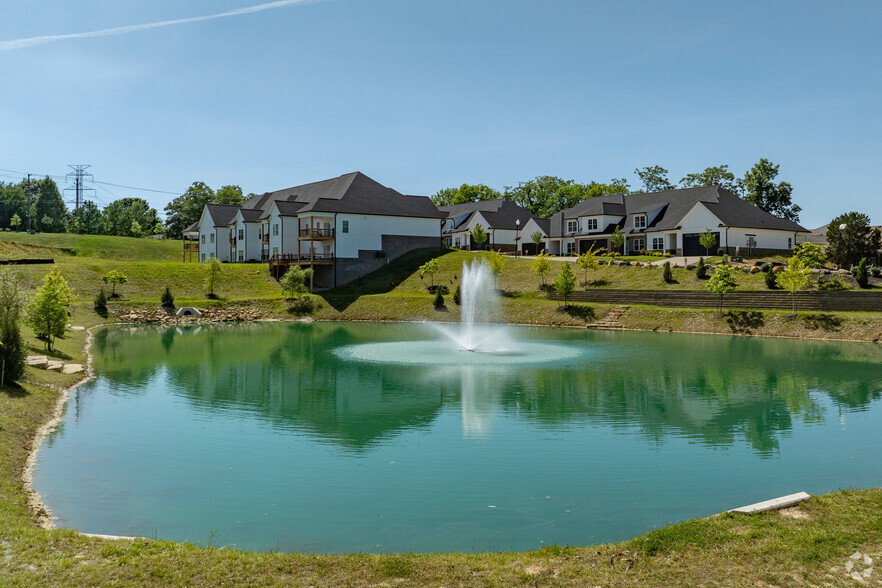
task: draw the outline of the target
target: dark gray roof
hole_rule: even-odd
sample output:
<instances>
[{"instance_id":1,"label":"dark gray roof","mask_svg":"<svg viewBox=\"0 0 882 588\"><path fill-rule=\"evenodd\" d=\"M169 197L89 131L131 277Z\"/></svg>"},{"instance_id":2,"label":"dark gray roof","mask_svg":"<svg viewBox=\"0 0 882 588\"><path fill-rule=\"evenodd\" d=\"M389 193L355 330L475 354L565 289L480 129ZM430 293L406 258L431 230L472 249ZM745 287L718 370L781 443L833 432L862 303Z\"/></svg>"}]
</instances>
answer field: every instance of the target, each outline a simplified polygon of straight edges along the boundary
<instances>
[{"instance_id":1,"label":"dark gray roof","mask_svg":"<svg viewBox=\"0 0 882 588\"><path fill-rule=\"evenodd\" d=\"M266 218L274 201L283 215L293 215L306 212L350 213L357 214L433 218L444 218L428 197L404 195L392 189L382 185L360 172L353 172L339 177L276 191L253 197L243 206L262 210L261 217Z\"/></svg>"},{"instance_id":2,"label":"dark gray roof","mask_svg":"<svg viewBox=\"0 0 882 588\"><path fill-rule=\"evenodd\" d=\"M437 207L447 218L454 219L454 230L470 220L475 213L479 212L489 225L485 228L495 229L517 229L517 220L519 220L522 228L530 218L540 220L536 216L526 209L507 199L494 199Z\"/></svg>"},{"instance_id":3,"label":"dark gray roof","mask_svg":"<svg viewBox=\"0 0 882 588\"><path fill-rule=\"evenodd\" d=\"M241 208L240 211L244 222L255 222L259 221L262 213L262 211L258 209Z\"/></svg>"},{"instance_id":4,"label":"dark gray roof","mask_svg":"<svg viewBox=\"0 0 882 588\"><path fill-rule=\"evenodd\" d=\"M241 206L232 205L206 204L207 207L215 226L226 226L230 224Z\"/></svg>"},{"instance_id":5,"label":"dark gray roof","mask_svg":"<svg viewBox=\"0 0 882 588\"><path fill-rule=\"evenodd\" d=\"M199 222L198 220L191 225L183 230L182 233L189 233L198 232L199 228L198 226Z\"/></svg>"},{"instance_id":6,"label":"dark gray roof","mask_svg":"<svg viewBox=\"0 0 882 588\"><path fill-rule=\"evenodd\" d=\"M649 193L624 195L616 194L586 199L574 207L565 210L552 217L550 236L559 237L564 235L564 219L574 219L582 217L608 215L626 217L619 225L624 233L636 232L633 226L633 214L660 211L646 231L677 230L685 217L699 201L721 221L722 226L807 232L805 228L792 221L774 216L740 198L728 190L713 186L708 186ZM611 225L595 234L604 234L616 225Z\"/></svg>"}]
</instances>

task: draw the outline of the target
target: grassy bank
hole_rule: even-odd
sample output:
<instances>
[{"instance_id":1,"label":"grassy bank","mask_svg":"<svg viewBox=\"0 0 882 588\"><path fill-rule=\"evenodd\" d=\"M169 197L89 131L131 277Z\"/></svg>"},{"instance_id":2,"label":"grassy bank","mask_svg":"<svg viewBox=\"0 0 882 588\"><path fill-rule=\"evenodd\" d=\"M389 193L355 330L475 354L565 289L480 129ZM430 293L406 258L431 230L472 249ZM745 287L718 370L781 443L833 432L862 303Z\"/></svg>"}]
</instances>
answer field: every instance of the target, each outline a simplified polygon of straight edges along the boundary
<instances>
[{"instance_id":1,"label":"grassy bank","mask_svg":"<svg viewBox=\"0 0 882 588\"><path fill-rule=\"evenodd\" d=\"M725 515L671 525L622 543L587 547L552 547L525 553L453 554L420 555L408 554L321 556L297 554L246 553L196 545L148 540L111 540L88 537L71 531L42 529L33 521L22 477L37 428L51 418L59 396L77 377L29 368L22 386L0 388L0 585L44 586L49 585L322 585L389 586L393 585L586 586L810 585L855 586L845 567L855 550L882 558L882 490L849 490L814 498L793 510L752 515ZM5 241L0 238L3 247L29 249L35 258L50 251L79 294L70 321L87 327L108 320L96 314L90 304L104 272L118 268L129 276L121 301L110 304L112 313L132 308L157 306L160 289L168 283L179 297L198 306L257 307L267 317L287 318L306 313L321 319L372 320L459 320L459 307L451 301L463 262L475 254L449 251L420 252L348 286L307 298L305 305L282 300L278 286L268 275L264 264L225 265L217 302L204 296L205 267L138 253L138 239L130 253L115 252L116 257L90 257L74 243L69 252L35 243ZM714 310L674 309L634 306L620 320L627 328L873 340L882 336L881 313L802 314L798 319L788 319L785 311L735 311L718 318ZM608 305L579 305L566 312L542 294L526 259L510 259L499 282L506 321L518 323L581 326L609 313ZM607 280L601 287L623 287L633 281L656 287L661 280L661 269L608 267L589 274L589 281ZM441 269L433 279L450 289L445 309L435 310L426 287L430 279L415 270L431 255L440 255ZM85 331L70 331L56 342L54 357L85 364ZM49 267L20 265L18 269L33 288ZM33 353L42 350L42 344L25 332ZM94 251L107 251L109 243L96 243ZM689 277L674 275L685 286ZM868 582L879 581L879 571Z\"/></svg>"}]
</instances>

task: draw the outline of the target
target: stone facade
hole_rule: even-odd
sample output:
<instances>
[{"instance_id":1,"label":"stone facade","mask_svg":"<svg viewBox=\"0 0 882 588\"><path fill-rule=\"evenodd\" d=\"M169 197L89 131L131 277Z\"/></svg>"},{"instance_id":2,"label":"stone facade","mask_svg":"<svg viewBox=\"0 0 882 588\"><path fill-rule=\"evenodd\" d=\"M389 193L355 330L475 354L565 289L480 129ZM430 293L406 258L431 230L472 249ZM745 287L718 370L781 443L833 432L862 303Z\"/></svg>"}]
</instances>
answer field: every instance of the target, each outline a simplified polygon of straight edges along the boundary
<instances>
[{"instance_id":1,"label":"stone facade","mask_svg":"<svg viewBox=\"0 0 882 588\"><path fill-rule=\"evenodd\" d=\"M359 258L336 258L334 267L330 268L332 281L336 273L336 286L343 285L382 267L392 260L412 250L423 248L441 247L441 236L435 237L401 236L391 235L382 235L382 241L383 251L369 250L359 250ZM319 280L319 272L316 271L316 287L326 288L334 285L323 285Z\"/></svg>"}]
</instances>

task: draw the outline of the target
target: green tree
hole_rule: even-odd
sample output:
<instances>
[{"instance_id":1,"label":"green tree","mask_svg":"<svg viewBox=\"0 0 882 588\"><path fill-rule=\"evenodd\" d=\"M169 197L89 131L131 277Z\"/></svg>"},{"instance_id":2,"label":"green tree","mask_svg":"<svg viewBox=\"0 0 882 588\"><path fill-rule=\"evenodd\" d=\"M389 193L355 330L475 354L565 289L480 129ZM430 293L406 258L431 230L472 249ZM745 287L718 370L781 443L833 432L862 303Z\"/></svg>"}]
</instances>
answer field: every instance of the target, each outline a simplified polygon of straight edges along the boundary
<instances>
[{"instance_id":1,"label":"green tree","mask_svg":"<svg viewBox=\"0 0 882 588\"><path fill-rule=\"evenodd\" d=\"M13 228L14 231L23 224L23 219L27 218L28 211L27 198L24 187L24 183L16 185L14 184L5 184L0 181L0 228ZM13 227L12 222L12 218L18 218L19 224Z\"/></svg>"},{"instance_id":2,"label":"green tree","mask_svg":"<svg viewBox=\"0 0 882 588\"><path fill-rule=\"evenodd\" d=\"M806 287L809 282L810 268L806 266L798 256L794 255L788 261L787 268L777 276L777 281L780 286L791 294L793 315L795 316L797 312L796 307L796 293Z\"/></svg>"},{"instance_id":3,"label":"green tree","mask_svg":"<svg viewBox=\"0 0 882 588\"><path fill-rule=\"evenodd\" d=\"M164 290L161 296L161 303L163 307L174 308L174 297L172 294L168 285L166 285Z\"/></svg>"},{"instance_id":4,"label":"green tree","mask_svg":"<svg viewBox=\"0 0 882 588\"><path fill-rule=\"evenodd\" d=\"M569 263L564 263L560 273L558 275L553 284L553 286L558 295L564 299L564 307L568 307L568 299L575 290L576 282L576 277Z\"/></svg>"},{"instance_id":5,"label":"green tree","mask_svg":"<svg viewBox=\"0 0 882 588\"><path fill-rule=\"evenodd\" d=\"M867 288L869 285L869 275L867 265L867 258L862 258L854 272L854 276L860 288Z\"/></svg>"},{"instance_id":6,"label":"green tree","mask_svg":"<svg viewBox=\"0 0 882 588\"><path fill-rule=\"evenodd\" d=\"M307 281L311 282L313 275L313 268L307 268L305 269L299 266L293 265L289 268L279 281L280 285L289 298L295 298L299 301L302 295L308 292Z\"/></svg>"},{"instance_id":7,"label":"green tree","mask_svg":"<svg viewBox=\"0 0 882 588\"><path fill-rule=\"evenodd\" d=\"M548 255L543 249L535 258L531 265L531 269L540 277L541 287L544 287L546 283L546 275L551 271L551 263Z\"/></svg>"},{"instance_id":8,"label":"green tree","mask_svg":"<svg viewBox=\"0 0 882 588\"><path fill-rule=\"evenodd\" d=\"M79 221L80 232L84 234L101 234L104 229L102 212L93 201L87 200L81 205L77 216Z\"/></svg>"},{"instance_id":9,"label":"green tree","mask_svg":"<svg viewBox=\"0 0 882 588\"><path fill-rule=\"evenodd\" d=\"M478 245L478 249L481 250L484 248L484 243L487 241L488 237L487 233L483 227L479 222L471 232L471 237L474 242Z\"/></svg>"},{"instance_id":10,"label":"green tree","mask_svg":"<svg viewBox=\"0 0 882 588\"><path fill-rule=\"evenodd\" d=\"M772 163L763 158L749 170L742 181L746 200L765 211L776 216L798 222L801 208L791 201L792 187L788 182L780 182L776 184L773 180L777 177L779 166Z\"/></svg>"},{"instance_id":11,"label":"green tree","mask_svg":"<svg viewBox=\"0 0 882 588\"><path fill-rule=\"evenodd\" d=\"M837 217L829 223L826 236L828 244L826 250L830 258L840 267L852 266L856 264L864 257L879 257L879 251L882 247L882 237L878 228L873 228L867 215L856 212L848 212Z\"/></svg>"},{"instance_id":12,"label":"green tree","mask_svg":"<svg viewBox=\"0 0 882 588\"><path fill-rule=\"evenodd\" d=\"M716 236L712 233L710 228L707 228L705 233L701 234L699 237L699 242L701 246L705 247L706 251L706 256L710 255L709 254L709 249L713 247L717 244Z\"/></svg>"},{"instance_id":13,"label":"green tree","mask_svg":"<svg viewBox=\"0 0 882 588\"><path fill-rule=\"evenodd\" d=\"M715 270L706 286L707 290L713 293L720 295L720 313L722 316L722 309L723 295L731 292L735 290L737 286L737 281L735 271L730 265L720 265Z\"/></svg>"},{"instance_id":14,"label":"green tree","mask_svg":"<svg viewBox=\"0 0 882 588\"><path fill-rule=\"evenodd\" d=\"M671 265L669 261L665 261L663 269L663 281L666 283L671 283L674 281L673 276Z\"/></svg>"},{"instance_id":15,"label":"green tree","mask_svg":"<svg viewBox=\"0 0 882 588\"><path fill-rule=\"evenodd\" d=\"M68 317L67 309L72 301L73 293L67 282L61 274L57 266L53 266L52 270L44 277L43 284L30 300L26 312L28 325L32 328L36 336L45 340L47 345L47 349L51 351L54 338L63 336Z\"/></svg>"},{"instance_id":16,"label":"green tree","mask_svg":"<svg viewBox=\"0 0 882 588\"><path fill-rule=\"evenodd\" d=\"M643 186L645 192L656 192L672 190L676 187L668 180L668 170L660 166L656 165L635 169L635 173L639 178Z\"/></svg>"},{"instance_id":17,"label":"green tree","mask_svg":"<svg viewBox=\"0 0 882 588\"><path fill-rule=\"evenodd\" d=\"M430 277L430 287L434 286L433 275L440 270L440 266L439 262L437 258L434 258L421 265L419 269L421 279L423 275L428 274Z\"/></svg>"},{"instance_id":18,"label":"green tree","mask_svg":"<svg viewBox=\"0 0 882 588\"><path fill-rule=\"evenodd\" d=\"M142 237L145 230L152 230L159 221L157 210L153 209L143 198L123 198L113 202L106 207L103 212L104 220L104 233L108 235Z\"/></svg>"},{"instance_id":19,"label":"green tree","mask_svg":"<svg viewBox=\"0 0 882 588\"><path fill-rule=\"evenodd\" d=\"M578 256L577 264L584 271L584 281L587 285L587 274L589 270L593 270L598 267L597 252L594 248L594 244L592 244L589 249L589 250Z\"/></svg>"},{"instance_id":20,"label":"green tree","mask_svg":"<svg viewBox=\"0 0 882 588\"><path fill-rule=\"evenodd\" d=\"M458 188L446 188L439 191L430 198L436 206L446 206L486 200L501 199L502 195L499 191L482 184L471 185L469 184L463 184Z\"/></svg>"},{"instance_id":21,"label":"green tree","mask_svg":"<svg viewBox=\"0 0 882 588\"><path fill-rule=\"evenodd\" d=\"M3 267L0 271L0 388L6 383L18 380L24 373L26 354L25 346L20 331L20 324L24 301L21 283L19 276Z\"/></svg>"},{"instance_id":22,"label":"green tree","mask_svg":"<svg viewBox=\"0 0 882 588\"><path fill-rule=\"evenodd\" d=\"M488 268L495 281L497 287L498 289L498 284L499 278L502 274L507 261L506 257L499 251L491 250L487 259Z\"/></svg>"},{"instance_id":23,"label":"green tree","mask_svg":"<svg viewBox=\"0 0 882 588\"><path fill-rule=\"evenodd\" d=\"M703 257L700 257L698 262L696 266L696 277L703 280L707 278L707 266L704 261Z\"/></svg>"},{"instance_id":24,"label":"green tree","mask_svg":"<svg viewBox=\"0 0 882 588\"><path fill-rule=\"evenodd\" d=\"M820 268L827 260L827 254L823 246L812 243L806 242L796 246L794 253L805 266L811 268Z\"/></svg>"},{"instance_id":25,"label":"green tree","mask_svg":"<svg viewBox=\"0 0 882 588\"><path fill-rule=\"evenodd\" d=\"M717 186L731 191L737 194L742 190L734 174L728 170L728 165L706 167L702 172L688 174L680 180L680 186L684 188L708 186Z\"/></svg>"},{"instance_id":26,"label":"green tree","mask_svg":"<svg viewBox=\"0 0 882 588\"><path fill-rule=\"evenodd\" d=\"M13 214L10 220L9 225L13 231L17 231L21 223L21 219L18 214Z\"/></svg>"},{"instance_id":27,"label":"green tree","mask_svg":"<svg viewBox=\"0 0 882 588\"><path fill-rule=\"evenodd\" d=\"M208 291L208 298L216 298L215 290L220 280L222 272L222 266L220 261L216 257L212 257L209 262L208 267L208 271L205 283L205 286Z\"/></svg>"},{"instance_id":28,"label":"green tree","mask_svg":"<svg viewBox=\"0 0 882 588\"><path fill-rule=\"evenodd\" d=\"M225 185L218 189L212 201L213 204L236 205L240 205L244 203L243 191L241 187L237 185Z\"/></svg>"},{"instance_id":29,"label":"green tree","mask_svg":"<svg viewBox=\"0 0 882 588\"><path fill-rule=\"evenodd\" d=\"M105 284L109 284L111 287L111 298L117 297L116 289L117 285L121 285L127 283L128 281L127 277L121 272L117 270L111 270L102 276L102 280Z\"/></svg>"},{"instance_id":30,"label":"green tree","mask_svg":"<svg viewBox=\"0 0 882 588\"><path fill-rule=\"evenodd\" d=\"M563 209L573 207L588 196L586 187L571 180L567 180L554 176L537 176L536 178L520 183L515 187L506 186L503 196L513 201L541 218L547 218Z\"/></svg>"},{"instance_id":31,"label":"green tree","mask_svg":"<svg viewBox=\"0 0 882 588\"><path fill-rule=\"evenodd\" d=\"M537 255L540 251L543 239L543 234L538 230L531 234L530 238L533 243L536 247Z\"/></svg>"},{"instance_id":32,"label":"green tree","mask_svg":"<svg viewBox=\"0 0 882 588\"><path fill-rule=\"evenodd\" d=\"M184 229L199 220L205 205L215 201L215 192L203 182L197 180L189 187L185 193L171 201L164 209L166 217L166 233L168 237L178 239L182 236Z\"/></svg>"},{"instance_id":33,"label":"green tree","mask_svg":"<svg viewBox=\"0 0 882 588\"><path fill-rule=\"evenodd\" d=\"M611 244L615 252L621 252L625 241L625 235L620 231L618 226L616 226L613 233L610 238Z\"/></svg>"},{"instance_id":34,"label":"green tree","mask_svg":"<svg viewBox=\"0 0 882 588\"><path fill-rule=\"evenodd\" d=\"M37 192L33 217L37 221L35 229L44 232L60 232L64 229L67 210L57 186L53 180L47 176L37 182Z\"/></svg>"}]
</instances>

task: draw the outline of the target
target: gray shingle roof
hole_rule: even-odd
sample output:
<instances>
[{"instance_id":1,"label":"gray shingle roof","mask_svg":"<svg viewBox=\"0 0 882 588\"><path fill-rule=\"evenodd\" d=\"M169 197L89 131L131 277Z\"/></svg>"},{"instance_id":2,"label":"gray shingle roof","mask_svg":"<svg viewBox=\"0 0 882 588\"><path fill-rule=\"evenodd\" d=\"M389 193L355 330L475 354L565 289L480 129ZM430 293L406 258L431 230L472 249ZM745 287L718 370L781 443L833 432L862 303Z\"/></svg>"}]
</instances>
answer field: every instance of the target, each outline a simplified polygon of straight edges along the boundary
<instances>
[{"instance_id":1,"label":"gray shingle roof","mask_svg":"<svg viewBox=\"0 0 882 588\"><path fill-rule=\"evenodd\" d=\"M207 208L216 227L229 225L241 207L234 205L206 204Z\"/></svg>"},{"instance_id":2,"label":"gray shingle roof","mask_svg":"<svg viewBox=\"0 0 882 588\"><path fill-rule=\"evenodd\" d=\"M476 212L480 212L481 216L488 222L490 229L517 229L517 221L518 219L522 228L530 218L540 220L526 209L507 199L493 199L439 207L437 208L448 218L454 219L454 229L469 221Z\"/></svg>"},{"instance_id":3,"label":"gray shingle roof","mask_svg":"<svg viewBox=\"0 0 882 588\"><path fill-rule=\"evenodd\" d=\"M714 186L707 186L650 193L625 195L617 194L586 199L574 207L565 210L551 218L551 236L556 237L564 236L564 220L590 216L612 215L626 217L621 230L626 233L636 232L633 223L633 214L646 213L661 210L646 230L651 231L677 230L685 217L699 201L721 221L722 226L807 232L805 228L792 221L774 216L753 205L727 190ZM605 230L596 234L606 234Z\"/></svg>"}]
</instances>

